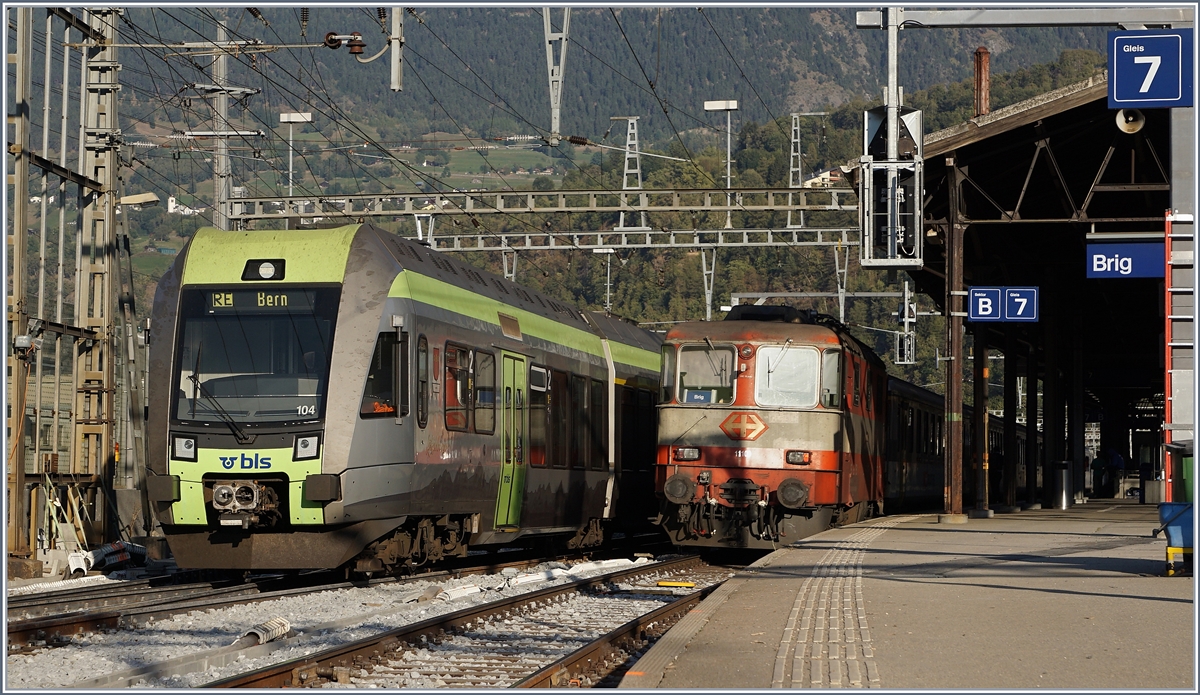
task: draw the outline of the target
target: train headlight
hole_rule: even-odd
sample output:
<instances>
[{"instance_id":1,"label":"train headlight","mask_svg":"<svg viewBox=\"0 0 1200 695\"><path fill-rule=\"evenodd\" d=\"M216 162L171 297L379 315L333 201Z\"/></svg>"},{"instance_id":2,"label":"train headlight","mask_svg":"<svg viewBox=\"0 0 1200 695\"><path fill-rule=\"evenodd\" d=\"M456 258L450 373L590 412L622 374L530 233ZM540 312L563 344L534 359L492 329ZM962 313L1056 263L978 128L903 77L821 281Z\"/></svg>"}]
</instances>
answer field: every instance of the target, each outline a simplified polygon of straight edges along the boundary
<instances>
[{"instance_id":1,"label":"train headlight","mask_svg":"<svg viewBox=\"0 0 1200 695\"><path fill-rule=\"evenodd\" d=\"M700 450L696 447L679 447L674 450L674 459L680 461L697 461L700 457Z\"/></svg>"},{"instance_id":2,"label":"train headlight","mask_svg":"<svg viewBox=\"0 0 1200 695\"><path fill-rule=\"evenodd\" d=\"M791 450L786 452L785 459L788 464L805 465L812 463L812 454L808 451Z\"/></svg>"},{"instance_id":3,"label":"train headlight","mask_svg":"<svg viewBox=\"0 0 1200 695\"><path fill-rule=\"evenodd\" d=\"M318 457L320 440L319 435L299 435L295 438L294 443L293 460L299 461L313 459Z\"/></svg>"},{"instance_id":4,"label":"train headlight","mask_svg":"<svg viewBox=\"0 0 1200 695\"><path fill-rule=\"evenodd\" d=\"M193 461L197 461L197 447L195 437L175 436L173 439L173 444L172 448L173 454L173 458L180 460Z\"/></svg>"},{"instance_id":5,"label":"train headlight","mask_svg":"<svg viewBox=\"0 0 1200 695\"><path fill-rule=\"evenodd\" d=\"M788 478L781 482L776 491L776 497L779 503L783 506L790 509L798 509L807 505L809 497L809 487L803 482L794 478Z\"/></svg>"},{"instance_id":6,"label":"train headlight","mask_svg":"<svg viewBox=\"0 0 1200 695\"><path fill-rule=\"evenodd\" d=\"M676 473L667 479L664 484L663 491L664 495L670 502L681 505L690 503L694 498L696 489L696 485L693 479L685 473Z\"/></svg>"},{"instance_id":7,"label":"train headlight","mask_svg":"<svg viewBox=\"0 0 1200 695\"><path fill-rule=\"evenodd\" d=\"M273 280L284 280L285 259L249 259L244 267L241 280L246 281Z\"/></svg>"},{"instance_id":8,"label":"train headlight","mask_svg":"<svg viewBox=\"0 0 1200 695\"><path fill-rule=\"evenodd\" d=\"M229 508L234 499L235 494L233 486L226 484L219 484L214 487L213 496L213 504L216 509L225 509Z\"/></svg>"}]
</instances>

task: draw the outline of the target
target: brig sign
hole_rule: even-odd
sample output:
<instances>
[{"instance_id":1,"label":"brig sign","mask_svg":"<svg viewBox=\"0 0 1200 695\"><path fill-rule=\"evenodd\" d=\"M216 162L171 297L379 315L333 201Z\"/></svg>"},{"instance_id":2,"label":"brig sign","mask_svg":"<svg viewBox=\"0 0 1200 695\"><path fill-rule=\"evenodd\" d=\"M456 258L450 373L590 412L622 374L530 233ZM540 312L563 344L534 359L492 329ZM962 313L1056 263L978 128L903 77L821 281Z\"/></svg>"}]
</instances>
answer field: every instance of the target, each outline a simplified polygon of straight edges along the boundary
<instances>
[{"instance_id":1,"label":"brig sign","mask_svg":"<svg viewBox=\"0 0 1200 695\"><path fill-rule=\"evenodd\" d=\"M1087 278L1137 278L1164 277L1164 243L1103 243L1087 245Z\"/></svg>"}]
</instances>

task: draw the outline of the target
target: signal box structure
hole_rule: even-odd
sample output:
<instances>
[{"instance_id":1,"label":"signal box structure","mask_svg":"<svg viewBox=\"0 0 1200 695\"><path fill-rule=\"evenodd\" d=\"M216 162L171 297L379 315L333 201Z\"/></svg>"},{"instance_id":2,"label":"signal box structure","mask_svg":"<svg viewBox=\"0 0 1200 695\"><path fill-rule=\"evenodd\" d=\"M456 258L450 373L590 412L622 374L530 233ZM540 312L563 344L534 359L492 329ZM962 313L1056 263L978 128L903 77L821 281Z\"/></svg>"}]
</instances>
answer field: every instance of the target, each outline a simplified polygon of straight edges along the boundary
<instances>
[{"instance_id":1,"label":"signal box structure","mask_svg":"<svg viewBox=\"0 0 1200 695\"><path fill-rule=\"evenodd\" d=\"M920 269L923 265L923 241L921 231L923 188L923 132L922 111L900 107L896 159L889 159L887 155L888 109L884 106L865 111L864 120L863 155L860 160L859 195L860 227L862 231L861 262L862 266L889 269Z\"/></svg>"}]
</instances>

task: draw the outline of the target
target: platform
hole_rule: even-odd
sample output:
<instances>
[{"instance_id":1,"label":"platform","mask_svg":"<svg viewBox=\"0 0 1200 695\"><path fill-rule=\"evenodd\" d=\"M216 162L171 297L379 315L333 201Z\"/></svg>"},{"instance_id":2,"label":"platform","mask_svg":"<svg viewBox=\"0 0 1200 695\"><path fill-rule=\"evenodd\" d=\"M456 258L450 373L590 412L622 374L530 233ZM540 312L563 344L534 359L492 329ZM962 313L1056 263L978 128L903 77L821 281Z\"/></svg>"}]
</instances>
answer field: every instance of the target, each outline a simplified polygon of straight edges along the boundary
<instances>
[{"instance_id":1,"label":"platform","mask_svg":"<svg viewBox=\"0 0 1200 695\"><path fill-rule=\"evenodd\" d=\"M1195 691L1194 579L1165 576L1166 540L1150 536L1158 524L1157 507L1120 500L1097 500L1065 510L1031 510L953 525L937 524L937 514L887 517L828 531L767 555L718 589L644 654L621 681L621 688L821 688L840 687L968 689L1047 688L1084 689L1182 688Z\"/></svg>"}]
</instances>

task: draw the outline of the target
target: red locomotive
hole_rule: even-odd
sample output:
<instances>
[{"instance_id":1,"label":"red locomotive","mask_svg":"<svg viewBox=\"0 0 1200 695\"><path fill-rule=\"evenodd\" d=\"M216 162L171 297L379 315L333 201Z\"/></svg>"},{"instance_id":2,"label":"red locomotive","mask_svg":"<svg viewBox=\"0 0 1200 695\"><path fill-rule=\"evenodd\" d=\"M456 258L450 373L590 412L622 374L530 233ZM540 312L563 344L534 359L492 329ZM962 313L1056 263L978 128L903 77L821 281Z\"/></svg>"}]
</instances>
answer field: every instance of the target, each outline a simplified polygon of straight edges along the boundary
<instances>
[{"instance_id":1,"label":"red locomotive","mask_svg":"<svg viewBox=\"0 0 1200 695\"><path fill-rule=\"evenodd\" d=\"M832 318L783 306L735 306L724 321L678 324L667 333L664 345L655 491L663 501L657 521L676 544L767 549L825 530L832 523L849 523L882 511L885 494L888 394L888 375L880 358ZM905 479L914 483L908 493L941 493L937 483L925 490L929 476L904 462L905 474L893 481L894 494L905 496ZM921 467L933 467L932 456Z\"/></svg>"}]
</instances>

